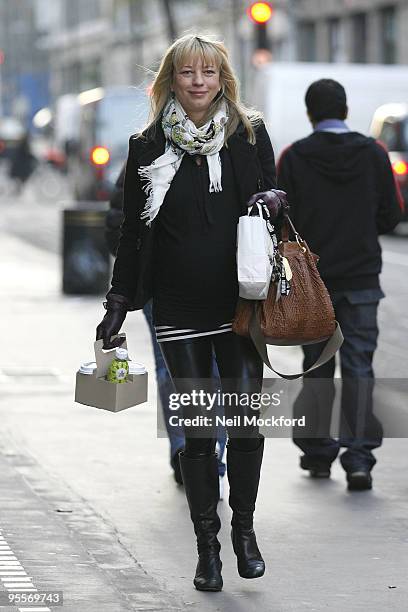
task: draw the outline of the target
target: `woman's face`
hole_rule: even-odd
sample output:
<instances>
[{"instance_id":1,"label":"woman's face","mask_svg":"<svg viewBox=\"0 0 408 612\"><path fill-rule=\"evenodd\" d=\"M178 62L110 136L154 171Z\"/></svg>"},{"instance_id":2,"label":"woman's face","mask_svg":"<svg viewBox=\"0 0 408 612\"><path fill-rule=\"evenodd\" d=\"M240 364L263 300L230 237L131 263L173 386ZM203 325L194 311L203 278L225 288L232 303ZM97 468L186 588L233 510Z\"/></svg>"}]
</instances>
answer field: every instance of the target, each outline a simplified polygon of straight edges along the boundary
<instances>
[{"instance_id":1,"label":"woman's face","mask_svg":"<svg viewBox=\"0 0 408 612\"><path fill-rule=\"evenodd\" d=\"M219 70L215 65L203 63L203 59L199 58L194 62L188 62L177 70L175 70L172 87L174 93L188 115L193 121L198 120L205 115L211 103L221 88L220 81L220 74Z\"/></svg>"}]
</instances>

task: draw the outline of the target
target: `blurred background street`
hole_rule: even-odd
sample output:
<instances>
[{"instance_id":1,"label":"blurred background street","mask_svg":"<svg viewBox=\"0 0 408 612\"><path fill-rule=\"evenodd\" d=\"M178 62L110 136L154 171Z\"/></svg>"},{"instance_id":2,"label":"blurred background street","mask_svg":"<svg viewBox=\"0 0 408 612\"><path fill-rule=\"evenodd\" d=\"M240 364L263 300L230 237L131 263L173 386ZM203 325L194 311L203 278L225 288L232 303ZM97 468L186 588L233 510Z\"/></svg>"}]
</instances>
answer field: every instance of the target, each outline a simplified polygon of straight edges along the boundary
<instances>
[{"instance_id":1,"label":"blurred background street","mask_svg":"<svg viewBox=\"0 0 408 612\"><path fill-rule=\"evenodd\" d=\"M125 612L134 610L252 612L408 610L406 439L389 437L378 451L372 492L347 493L344 473L337 464L329 481L312 480L298 468L298 451L288 439L268 439L255 521L267 569L264 579L245 582L238 577L229 537L228 484L220 505L224 591L216 594L199 593L191 583L196 560L192 528L183 489L175 484L168 462L168 440L157 437L157 404L153 354L147 325L141 312L131 313L124 324L131 358L146 365L149 375L149 402L115 414L74 403L75 373L82 362L92 360L96 324L100 321L112 263L104 239L104 219L115 180L126 157L129 135L143 127L149 110L149 85L163 51L175 37L187 31L206 31L224 40L230 49L246 102L262 109L277 156L290 142L311 132L302 102L307 84L320 77L340 79L350 95L349 127L381 140L387 146L395 175L405 197L408 189L408 0L327 0L275 0L251 12L252 3L234 0L0 0L0 339L0 593L25 591L8 583L14 566L16 583L26 578L39 590L64 590L66 612ZM384 379L378 401L406 411L406 397L391 381L406 378L408 353L408 284L408 223L405 218L392 234L381 237L384 264L381 283L386 296L379 310L380 337L374 363L377 378ZM300 348L270 348L271 361L283 372L296 371L302 366ZM12 175L11 165L27 136L29 149L25 175ZM74 224L63 210L80 211L82 221ZM5 611L32 609L10 605Z\"/></svg>"}]
</instances>

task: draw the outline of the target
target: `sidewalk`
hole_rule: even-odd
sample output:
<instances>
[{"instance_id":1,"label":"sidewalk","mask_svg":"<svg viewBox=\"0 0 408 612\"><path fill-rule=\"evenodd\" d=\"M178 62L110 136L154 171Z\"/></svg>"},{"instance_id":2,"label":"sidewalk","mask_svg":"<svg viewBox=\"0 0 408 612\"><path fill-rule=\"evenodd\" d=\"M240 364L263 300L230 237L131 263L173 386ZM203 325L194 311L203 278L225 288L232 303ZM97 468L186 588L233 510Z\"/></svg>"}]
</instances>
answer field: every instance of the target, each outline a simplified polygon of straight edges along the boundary
<instances>
[{"instance_id":1,"label":"sidewalk","mask_svg":"<svg viewBox=\"0 0 408 612\"><path fill-rule=\"evenodd\" d=\"M102 318L101 298L63 297L60 293L60 262L57 256L32 246L17 238L0 233L1 249L0 272L1 276L0 297L2 304L0 335L3 341L0 359L0 415L2 426L0 433L0 527L4 538L37 589L64 591L64 609L68 612L130 612L134 610L182 610L184 605L146 572L122 541L114 525L68 485L53 468L61 461L64 466L66 449L78 453L75 441L62 426L63 419L67 419L82 428L88 415L92 419L116 416L73 403L75 372L80 362L92 358L93 336L98 317ZM30 451L40 451L47 447L50 462L45 471ZM143 350L144 361L151 372L153 367L150 351ZM85 463L94 460L88 454L85 440L82 458ZM154 381L151 379L150 398L155 398ZM142 341L147 343L148 337L146 329Z\"/></svg>"},{"instance_id":2,"label":"sidewalk","mask_svg":"<svg viewBox=\"0 0 408 612\"><path fill-rule=\"evenodd\" d=\"M299 612L304 611L363 612L405 611L408 606L406 533L407 527L406 440L388 440L377 453L373 492L347 494L343 470L336 464L331 481L314 482L298 469L298 452L287 439L267 440L256 518L257 537L267 565L266 575L260 580L244 581L238 575L229 537L230 510L226 500L220 503L224 591L216 594L198 593L191 584L196 562L194 537L183 490L175 485L168 465L168 440L156 438L155 376L150 376L149 403L115 415L73 403L74 375L80 361L90 359L95 326L103 314L100 298L73 298L60 295L58 257L1 233L0 284L2 347L0 361L0 527L11 549L37 588L64 590L68 612L120 612L138 610L189 610L200 612ZM144 362L153 373L153 361L147 329L140 313L132 314L124 327L133 359ZM18 365L32 368L25 377L18 376Z\"/></svg>"},{"instance_id":3,"label":"sidewalk","mask_svg":"<svg viewBox=\"0 0 408 612\"><path fill-rule=\"evenodd\" d=\"M157 582L147 575L132 555L121 543L115 528L93 510L84 499L76 498L72 490L64 492L62 485L43 473L34 460L25 454L20 454L18 449L11 450L10 437L6 442L0 437L0 480L2 494L0 504L0 549L9 547L11 556L0 556L0 595L4 586L11 593L19 587L22 593L63 591L63 610L67 612L128 612L134 610L153 610L158 612L182 609L170 595L161 589ZM18 609L25 612L37 608L24 605ZM62 607L43 606L41 612ZM6 607L7 612L16 608Z\"/></svg>"}]
</instances>

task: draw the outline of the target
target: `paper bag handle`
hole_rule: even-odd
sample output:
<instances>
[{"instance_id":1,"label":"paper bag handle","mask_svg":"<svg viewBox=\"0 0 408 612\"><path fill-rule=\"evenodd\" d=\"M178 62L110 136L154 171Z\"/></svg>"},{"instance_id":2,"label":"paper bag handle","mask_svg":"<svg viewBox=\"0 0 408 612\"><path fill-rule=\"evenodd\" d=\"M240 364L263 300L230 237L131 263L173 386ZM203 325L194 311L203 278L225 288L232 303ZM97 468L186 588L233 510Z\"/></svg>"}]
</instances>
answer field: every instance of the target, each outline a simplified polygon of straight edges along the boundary
<instances>
[{"instance_id":1,"label":"paper bag handle","mask_svg":"<svg viewBox=\"0 0 408 612\"><path fill-rule=\"evenodd\" d=\"M100 378L105 376L112 361L116 347L112 349L103 349L103 339L99 339L94 342L95 359L97 366L96 373L96 377ZM111 337L111 341L117 338L123 338L123 343L122 341L121 347L127 349L126 334L122 332Z\"/></svg>"}]
</instances>

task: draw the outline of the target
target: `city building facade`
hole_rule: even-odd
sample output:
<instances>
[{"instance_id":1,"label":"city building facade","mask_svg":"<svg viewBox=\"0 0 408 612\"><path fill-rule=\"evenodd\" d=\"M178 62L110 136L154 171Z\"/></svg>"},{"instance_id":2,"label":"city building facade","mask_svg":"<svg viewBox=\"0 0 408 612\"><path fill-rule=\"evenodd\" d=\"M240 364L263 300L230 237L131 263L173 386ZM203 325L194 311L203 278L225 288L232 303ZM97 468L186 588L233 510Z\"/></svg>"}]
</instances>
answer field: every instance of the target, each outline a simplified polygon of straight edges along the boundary
<instances>
[{"instance_id":1,"label":"city building facade","mask_svg":"<svg viewBox=\"0 0 408 612\"><path fill-rule=\"evenodd\" d=\"M49 77L48 54L38 46L38 41L41 35L42 21L38 21L38 14L36 10L36 0L15 0L11 2L7 0L0 0L0 115L12 115L28 121L38 109L47 104L49 100Z\"/></svg>"},{"instance_id":2,"label":"city building facade","mask_svg":"<svg viewBox=\"0 0 408 612\"><path fill-rule=\"evenodd\" d=\"M245 15L245 2L238 0L90 0L85 3L81 0L54 0L59 6L58 17L54 26L40 44L49 51L52 95L54 99L62 94L76 92L98 86L119 85L139 85L151 81L153 72L157 69L164 50L175 37L187 32L199 32L210 33L223 39L230 48L239 65L243 60L242 49L244 44L249 44L247 31L242 34L237 22Z\"/></svg>"},{"instance_id":3,"label":"city building facade","mask_svg":"<svg viewBox=\"0 0 408 612\"><path fill-rule=\"evenodd\" d=\"M296 23L296 58L301 61L374 63L385 64L408 64L408 0L288 0L287 5Z\"/></svg>"},{"instance_id":4,"label":"city building facade","mask_svg":"<svg viewBox=\"0 0 408 612\"><path fill-rule=\"evenodd\" d=\"M210 33L223 40L231 51L232 60L241 81L244 98L251 102L252 60L257 38L256 28L246 13L251 0L85 0L0 0L0 107L5 114L32 116L38 108L54 101L63 94L76 93L99 86L124 85L142 86L150 82L166 47L175 37L187 32ZM408 0L271 0L273 15L267 26L267 35L270 45L270 59L275 62L283 61L350 62L363 63L408 64Z\"/></svg>"},{"instance_id":5,"label":"city building facade","mask_svg":"<svg viewBox=\"0 0 408 612\"><path fill-rule=\"evenodd\" d=\"M29 75L41 71L46 79L44 102L49 101L52 105L62 94L75 93L100 86L123 85L142 85L151 81L165 49L175 37L188 32L209 33L225 41L229 48L238 73L244 81L252 45L252 31L247 21L245 0L86 0L12 0L0 0L0 38L6 60L0 67L1 98L5 112L15 114L15 101L21 93L19 74L23 71ZM39 105L31 101L30 117Z\"/></svg>"}]
</instances>

